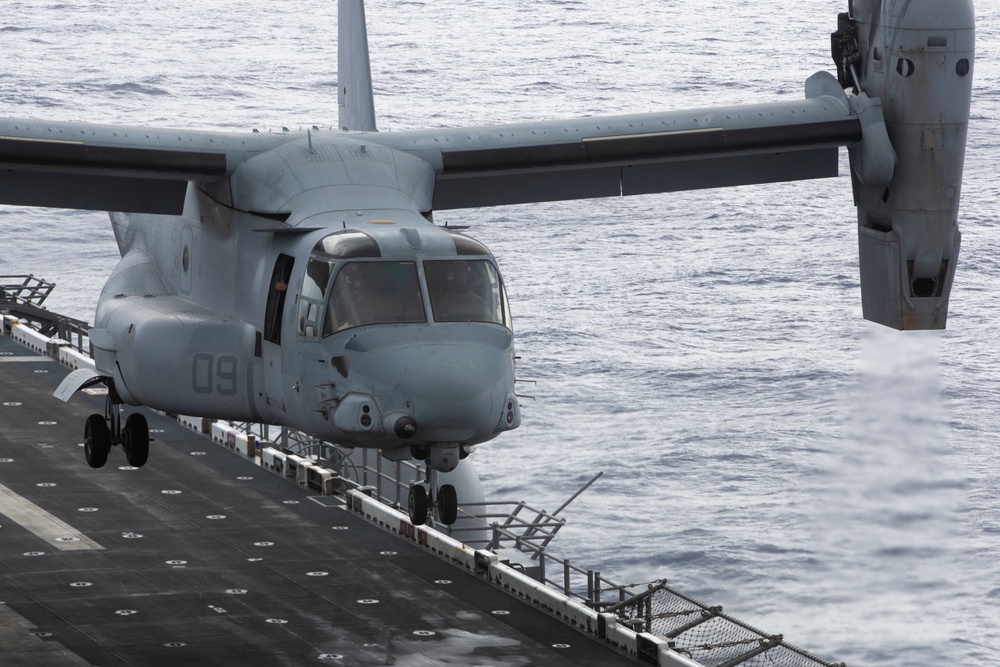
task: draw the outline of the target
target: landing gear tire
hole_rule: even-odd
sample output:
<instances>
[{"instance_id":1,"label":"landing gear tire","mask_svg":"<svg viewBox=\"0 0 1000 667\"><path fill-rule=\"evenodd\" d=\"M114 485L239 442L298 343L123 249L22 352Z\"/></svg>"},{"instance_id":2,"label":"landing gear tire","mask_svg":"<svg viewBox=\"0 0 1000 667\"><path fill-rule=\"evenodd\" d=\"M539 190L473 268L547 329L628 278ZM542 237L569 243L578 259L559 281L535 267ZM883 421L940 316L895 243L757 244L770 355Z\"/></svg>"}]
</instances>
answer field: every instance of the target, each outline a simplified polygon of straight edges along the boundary
<instances>
[{"instance_id":1,"label":"landing gear tire","mask_svg":"<svg viewBox=\"0 0 1000 667\"><path fill-rule=\"evenodd\" d=\"M136 467L142 467L148 459L149 445L149 434L147 421L142 414L132 414L127 418L122 435L122 442L129 465Z\"/></svg>"},{"instance_id":2,"label":"landing gear tire","mask_svg":"<svg viewBox=\"0 0 1000 667\"><path fill-rule=\"evenodd\" d=\"M440 487L438 491L438 509L441 522L445 525L453 525L457 519L458 505L456 489L451 484L445 484Z\"/></svg>"},{"instance_id":3,"label":"landing gear tire","mask_svg":"<svg viewBox=\"0 0 1000 667\"><path fill-rule=\"evenodd\" d=\"M84 440L85 456L88 464L93 468L100 468L105 465L110 451L111 441L110 432L104 415L92 414L87 419L85 425L85 436Z\"/></svg>"},{"instance_id":4,"label":"landing gear tire","mask_svg":"<svg viewBox=\"0 0 1000 667\"><path fill-rule=\"evenodd\" d=\"M427 519L429 506L429 502L427 489L421 485L415 485L410 488L408 498L408 511L410 520L413 525L424 525Z\"/></svg>"}]
</instances>

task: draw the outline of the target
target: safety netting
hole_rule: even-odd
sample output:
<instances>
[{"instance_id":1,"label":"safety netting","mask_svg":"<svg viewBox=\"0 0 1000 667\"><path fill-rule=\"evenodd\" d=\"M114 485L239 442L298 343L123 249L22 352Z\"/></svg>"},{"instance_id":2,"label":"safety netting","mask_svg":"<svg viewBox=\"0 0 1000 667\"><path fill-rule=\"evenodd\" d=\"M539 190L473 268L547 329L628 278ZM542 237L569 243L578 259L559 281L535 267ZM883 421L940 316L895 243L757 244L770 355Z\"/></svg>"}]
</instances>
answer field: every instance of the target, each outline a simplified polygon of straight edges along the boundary
<instances>
[{"instance_id":1,"label":"safety netting","mask_svg":"<svg viewBox=\"0 0 1000 667\"><path fill-rule=\"evenodd\" d=\"M672 588L662 581L649 584L641 590L634 586L621 591L622 601L605 609L616 614L621 621L651 634L667 639L674 650L708 667L846 667L845 663L831 663L785 642L782 636L766 633L726 614L717 606L710 606Z\"/></svg>"}]
</instances>

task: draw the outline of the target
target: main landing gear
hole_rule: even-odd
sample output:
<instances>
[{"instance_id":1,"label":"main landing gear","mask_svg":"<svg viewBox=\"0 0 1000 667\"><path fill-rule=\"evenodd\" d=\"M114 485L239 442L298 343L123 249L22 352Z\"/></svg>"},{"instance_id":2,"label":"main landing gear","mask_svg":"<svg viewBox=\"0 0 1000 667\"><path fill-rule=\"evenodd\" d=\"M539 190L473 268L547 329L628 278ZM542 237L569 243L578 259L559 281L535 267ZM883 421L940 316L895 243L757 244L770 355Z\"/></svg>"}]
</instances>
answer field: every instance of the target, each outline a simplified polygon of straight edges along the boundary
<instances>
[{"instance_id":1,"label":"main landing gear","mask_svg":"<svg viewBox=\"0 0 1000 667\"><path fill-rule=\"evenodd\" d=\"M112 446L121 445L131 466L140 467L147 463L150 439L147 420L143 415L135 413L128 416L123 426L121 422L121 412L120 403L113 403L109 398L104 415L93 414L88 417L85 424L84 446L87 463L94 468L99 468L105 465Z\"/></svg>"},{"instance_id":2,"label":"main landing gear","mask_svg":"<svg viewBox=\"0 0 1000 667\"><path fill-rule=\"evenodd\" d=\"M422 483L416 483L410 489L408 499L408 506L409 518L414 525L422 525L426 523L433 500L426 486ZM458 505L457 494L453 485L445 484L438 488L437 495L437 508L440 521L446 525L453 525L457 519Z\"/></svg>"}]
</instances>

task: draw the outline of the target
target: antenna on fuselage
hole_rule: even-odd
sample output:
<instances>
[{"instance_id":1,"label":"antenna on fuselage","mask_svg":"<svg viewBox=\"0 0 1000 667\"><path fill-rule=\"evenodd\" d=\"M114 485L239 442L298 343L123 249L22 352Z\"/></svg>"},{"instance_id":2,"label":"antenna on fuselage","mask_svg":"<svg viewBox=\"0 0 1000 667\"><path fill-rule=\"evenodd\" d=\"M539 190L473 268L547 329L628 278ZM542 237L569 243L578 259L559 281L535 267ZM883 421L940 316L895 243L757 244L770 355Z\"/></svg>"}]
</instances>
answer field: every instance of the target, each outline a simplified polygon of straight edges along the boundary
<instances>
[{"instance_id":1,"label":"antenna on fuselage","mask_svg":"<svg viewBox=\"0 0 1000 667\"><path fill-rule=\"evenodd\" d=\"M339 0L338 11L338 86L339 128L348 131L376 131L372 84L364 5L363 0Z\"/></svg>"}]
</instances>

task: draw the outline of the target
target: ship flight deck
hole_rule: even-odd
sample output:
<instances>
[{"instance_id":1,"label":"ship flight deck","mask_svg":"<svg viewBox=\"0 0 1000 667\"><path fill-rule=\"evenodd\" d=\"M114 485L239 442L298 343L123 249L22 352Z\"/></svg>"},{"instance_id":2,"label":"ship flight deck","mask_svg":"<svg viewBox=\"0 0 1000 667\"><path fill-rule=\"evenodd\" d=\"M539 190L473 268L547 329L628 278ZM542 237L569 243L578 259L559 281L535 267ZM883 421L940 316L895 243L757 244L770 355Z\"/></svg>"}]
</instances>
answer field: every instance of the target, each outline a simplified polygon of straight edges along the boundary
<instances>
[{"instance_id":1,"label":"ship flight deck","mask_svg":"<svg viewBox=\"0 0 1000 667\"><path fill-rule=\"evenodd\" d=\"M346 510L342 498L315 495L188 430L169 417L147 411L153 441L148 465L133 469L117 447L102 470L87 467L82 446L84 420L104 408L104 396L78 397L64 405L51 394L68 370L50 358L32 352L0 334L0 663L7 665L374 665L636 665L629 657L454 565Z\"/></svg>"}]
</instances>

